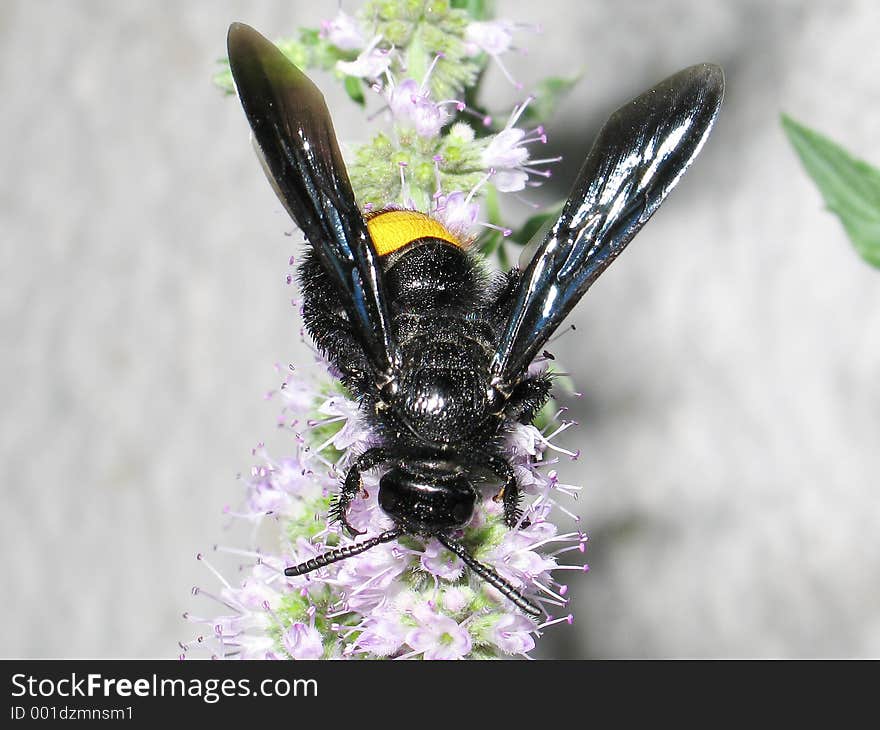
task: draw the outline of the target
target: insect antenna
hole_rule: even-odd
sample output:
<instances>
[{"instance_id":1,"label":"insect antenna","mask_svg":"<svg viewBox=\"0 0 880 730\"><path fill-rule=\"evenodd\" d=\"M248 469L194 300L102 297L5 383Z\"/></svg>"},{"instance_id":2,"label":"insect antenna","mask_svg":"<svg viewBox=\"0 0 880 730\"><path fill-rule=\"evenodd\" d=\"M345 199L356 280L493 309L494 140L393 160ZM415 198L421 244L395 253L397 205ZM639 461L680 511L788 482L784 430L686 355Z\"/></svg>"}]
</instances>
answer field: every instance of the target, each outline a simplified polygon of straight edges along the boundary
<instances>
[{"instance_id":1,"label":"insect antenna","mask_svg":"<svg viewBox=\"0 0 880 730\"><path fill-rule=\"evenodd\" d=\"M284 574L289 577L304 575L317 569L364 552L378 545L392 541L399 537L403 531L398 528L383 532L379 535L354 544L333 549L297 565L285 569Z\"/></svg>"},{"instance_id":2,"label":"insect antenna","mask_svg":"<svg viewBox=\"0 0 880 730\"><path fill-rule=\"evenodd\" d=\"M464 546L445 535L438 533L433 536L449 550L455 554L476 574L498 590L519 608L526 613L534 617L539 617L544 613L539 607L527 599L510 583L499 575L490 567L477 561L467 550Z\"/></svg>"}]
</instances>

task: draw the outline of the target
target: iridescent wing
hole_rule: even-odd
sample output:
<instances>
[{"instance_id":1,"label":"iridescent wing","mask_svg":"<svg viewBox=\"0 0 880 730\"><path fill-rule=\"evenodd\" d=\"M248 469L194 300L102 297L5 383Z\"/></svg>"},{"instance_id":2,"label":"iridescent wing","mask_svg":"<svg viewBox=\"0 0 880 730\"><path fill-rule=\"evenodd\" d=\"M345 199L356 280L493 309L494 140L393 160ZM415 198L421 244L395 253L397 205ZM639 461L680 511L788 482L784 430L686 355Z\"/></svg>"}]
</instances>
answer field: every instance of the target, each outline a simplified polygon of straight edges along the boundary
<instances>
[{"instance_id":1,"label":"iridescent wing","mask_svg":"<svg viewBox=\"0 0 880 730\"><path fill-rule=\"evenodd\" d=\"M493 361L493 373L499 382L513 386L580 298L650 218L700 150L714 122L723 97L724 79L720 66L702 64L685 69L655 86L616 111L602 128L582 168L557 222L546 234L522 276L511 300L510 308Z\"/></svg>"},{"instance_id":2,"label":"iridescent wing","mask_svg":"<svg viewBox=\"0 0 880 730\"><path fill-rule=\"evenodd\" d=\"M377 255L355 198L336 139L330 115L321 92L275 45L247 25L237 23L230 26L227 42L230 66L239 97L250 125L268 177L282 203L308 239L324 269L333 280L354 332L377 375L390 374L396 361L396 349L391 334L390 319Z\"/></svg>"}]
</instances>

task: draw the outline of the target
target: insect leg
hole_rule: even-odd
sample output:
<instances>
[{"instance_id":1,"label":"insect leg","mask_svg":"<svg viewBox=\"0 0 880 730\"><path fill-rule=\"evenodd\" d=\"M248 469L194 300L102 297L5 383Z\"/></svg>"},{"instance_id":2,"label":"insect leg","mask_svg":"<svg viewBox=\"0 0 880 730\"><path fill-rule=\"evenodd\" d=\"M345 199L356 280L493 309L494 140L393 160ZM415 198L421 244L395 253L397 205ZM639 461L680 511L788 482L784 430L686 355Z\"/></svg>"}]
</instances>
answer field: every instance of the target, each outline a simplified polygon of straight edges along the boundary
<instances>
[{"instance_id":1,"label":"insect leg","mask_svg":"<svg viewBox=\"0 0 880 730\"><path fill-rule=\"evenodd\" d=\"M505 416L524 424L531 423L549 399L552 385L552 376L544 372L543 374L528 378L517 385L513 391L505 409Z\"/></svg>"},{"instance_id":2,"label":"insect leg","mask_svg":"<svg viewBox=\"0 0 880 730\"><path fill-rule=\"evenodd\" d=\"M482 452L476 452L477 464L486 468L505 481L503 486L493 498L496 501L503 501L506 526L513 528L519 523L522 516L522 511L519 505L521 494L513 467L502 457ZM526 519L519 526L524 527L530 524Z\"/></svg>"},{"instance_id":3,"label":"insect leg","mask_svg":"<svg viewBox=\"0 0 880 730\"><path fill-rule=\"evenodd\" d=\"M353 537L364 533L356 529L347 521L347 512L351 503L362 489L361 473L391 459L392 455L388 450L382 447L375 447L369 449L359 456L355 462L350 468L346 476L339 494L334 500L329 513L331 522L340 522L346 531Z\"/></svg>"},{"instance_id":4,"label":"insect leg","mask_svg":"<svg viewBox=\"0 0 880 730\"><path fill-rule=\"evenodd\" d=\"M361 380L368 369L368 364L361 348L357 343L351 325L344 312L332 282L312 252L307 250L303 254L298 270L299 283L303 294L303 319L307 331L322 353L344 374L357 380Z\"/></svg>"}]
</instances>

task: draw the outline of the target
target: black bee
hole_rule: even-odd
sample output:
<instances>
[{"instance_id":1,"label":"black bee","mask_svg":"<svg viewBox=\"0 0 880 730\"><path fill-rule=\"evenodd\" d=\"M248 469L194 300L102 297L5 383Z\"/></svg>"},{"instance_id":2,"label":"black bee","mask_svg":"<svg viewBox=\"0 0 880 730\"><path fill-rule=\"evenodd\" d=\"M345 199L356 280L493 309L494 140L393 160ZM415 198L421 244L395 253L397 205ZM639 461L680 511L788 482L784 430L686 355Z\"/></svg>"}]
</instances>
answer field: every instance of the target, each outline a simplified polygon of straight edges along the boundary
<instances>
[{"instance_id":1,"label":"black bee","mask_svg":"<svg viewBox=\"0 0 880 730\"><path fill-rule=\"evenodd\" d=\"M506 523L514 528L521 516L516 475L500 448L506 425L531 421L549 397L551 385L548 375L528 375L528 367L575 304L648 220L700 150L720 108L724 83L722 69L711 64L694 65L665 80L616 111L599 133L555 225L544 236L528 266L493 281L458 239L432 218L416 211L385 211L366 218L357 205L322 93L271 43L247 25L232 24L228 36L229 61L238 93L268 176L278 196L311 245L299 269L306 330L339 372L346 387L355 394L381 445L367 450L350 467L330 515L352 534L358 534L347 521L347 509L361 490L361 472L386 465L377 499L396 527L372 538L332 550L285 571L288 576L301 575L408 534L435 538L522 610L537 617L541 610L489 567L476 561L454 535L471 520L479 496L474 482L494 477L503 483L495 498L503 502Z\"/></svg>"}]
</instances>

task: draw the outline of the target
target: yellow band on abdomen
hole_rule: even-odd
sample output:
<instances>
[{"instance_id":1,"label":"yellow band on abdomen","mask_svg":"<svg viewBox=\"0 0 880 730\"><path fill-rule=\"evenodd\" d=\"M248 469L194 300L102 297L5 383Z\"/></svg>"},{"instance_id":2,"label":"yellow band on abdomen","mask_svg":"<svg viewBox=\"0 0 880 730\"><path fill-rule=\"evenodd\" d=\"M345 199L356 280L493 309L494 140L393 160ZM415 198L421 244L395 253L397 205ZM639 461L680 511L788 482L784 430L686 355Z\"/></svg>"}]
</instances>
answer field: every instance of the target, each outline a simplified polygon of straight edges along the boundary
<instances>
[{"instance_id":1,"label":"yellow band on abdomen","mask_svg":"<svg viewBox=\"0 0 880 730\"><path fill-rule=\"evenodd\" d=\"M367 219L367 227L378 255L383 256L393 252L413 241L423 238L438 238L461 248L462 243L440 223L424 213L408 210L388 210Z\"/></svg>"}]
</instances>

